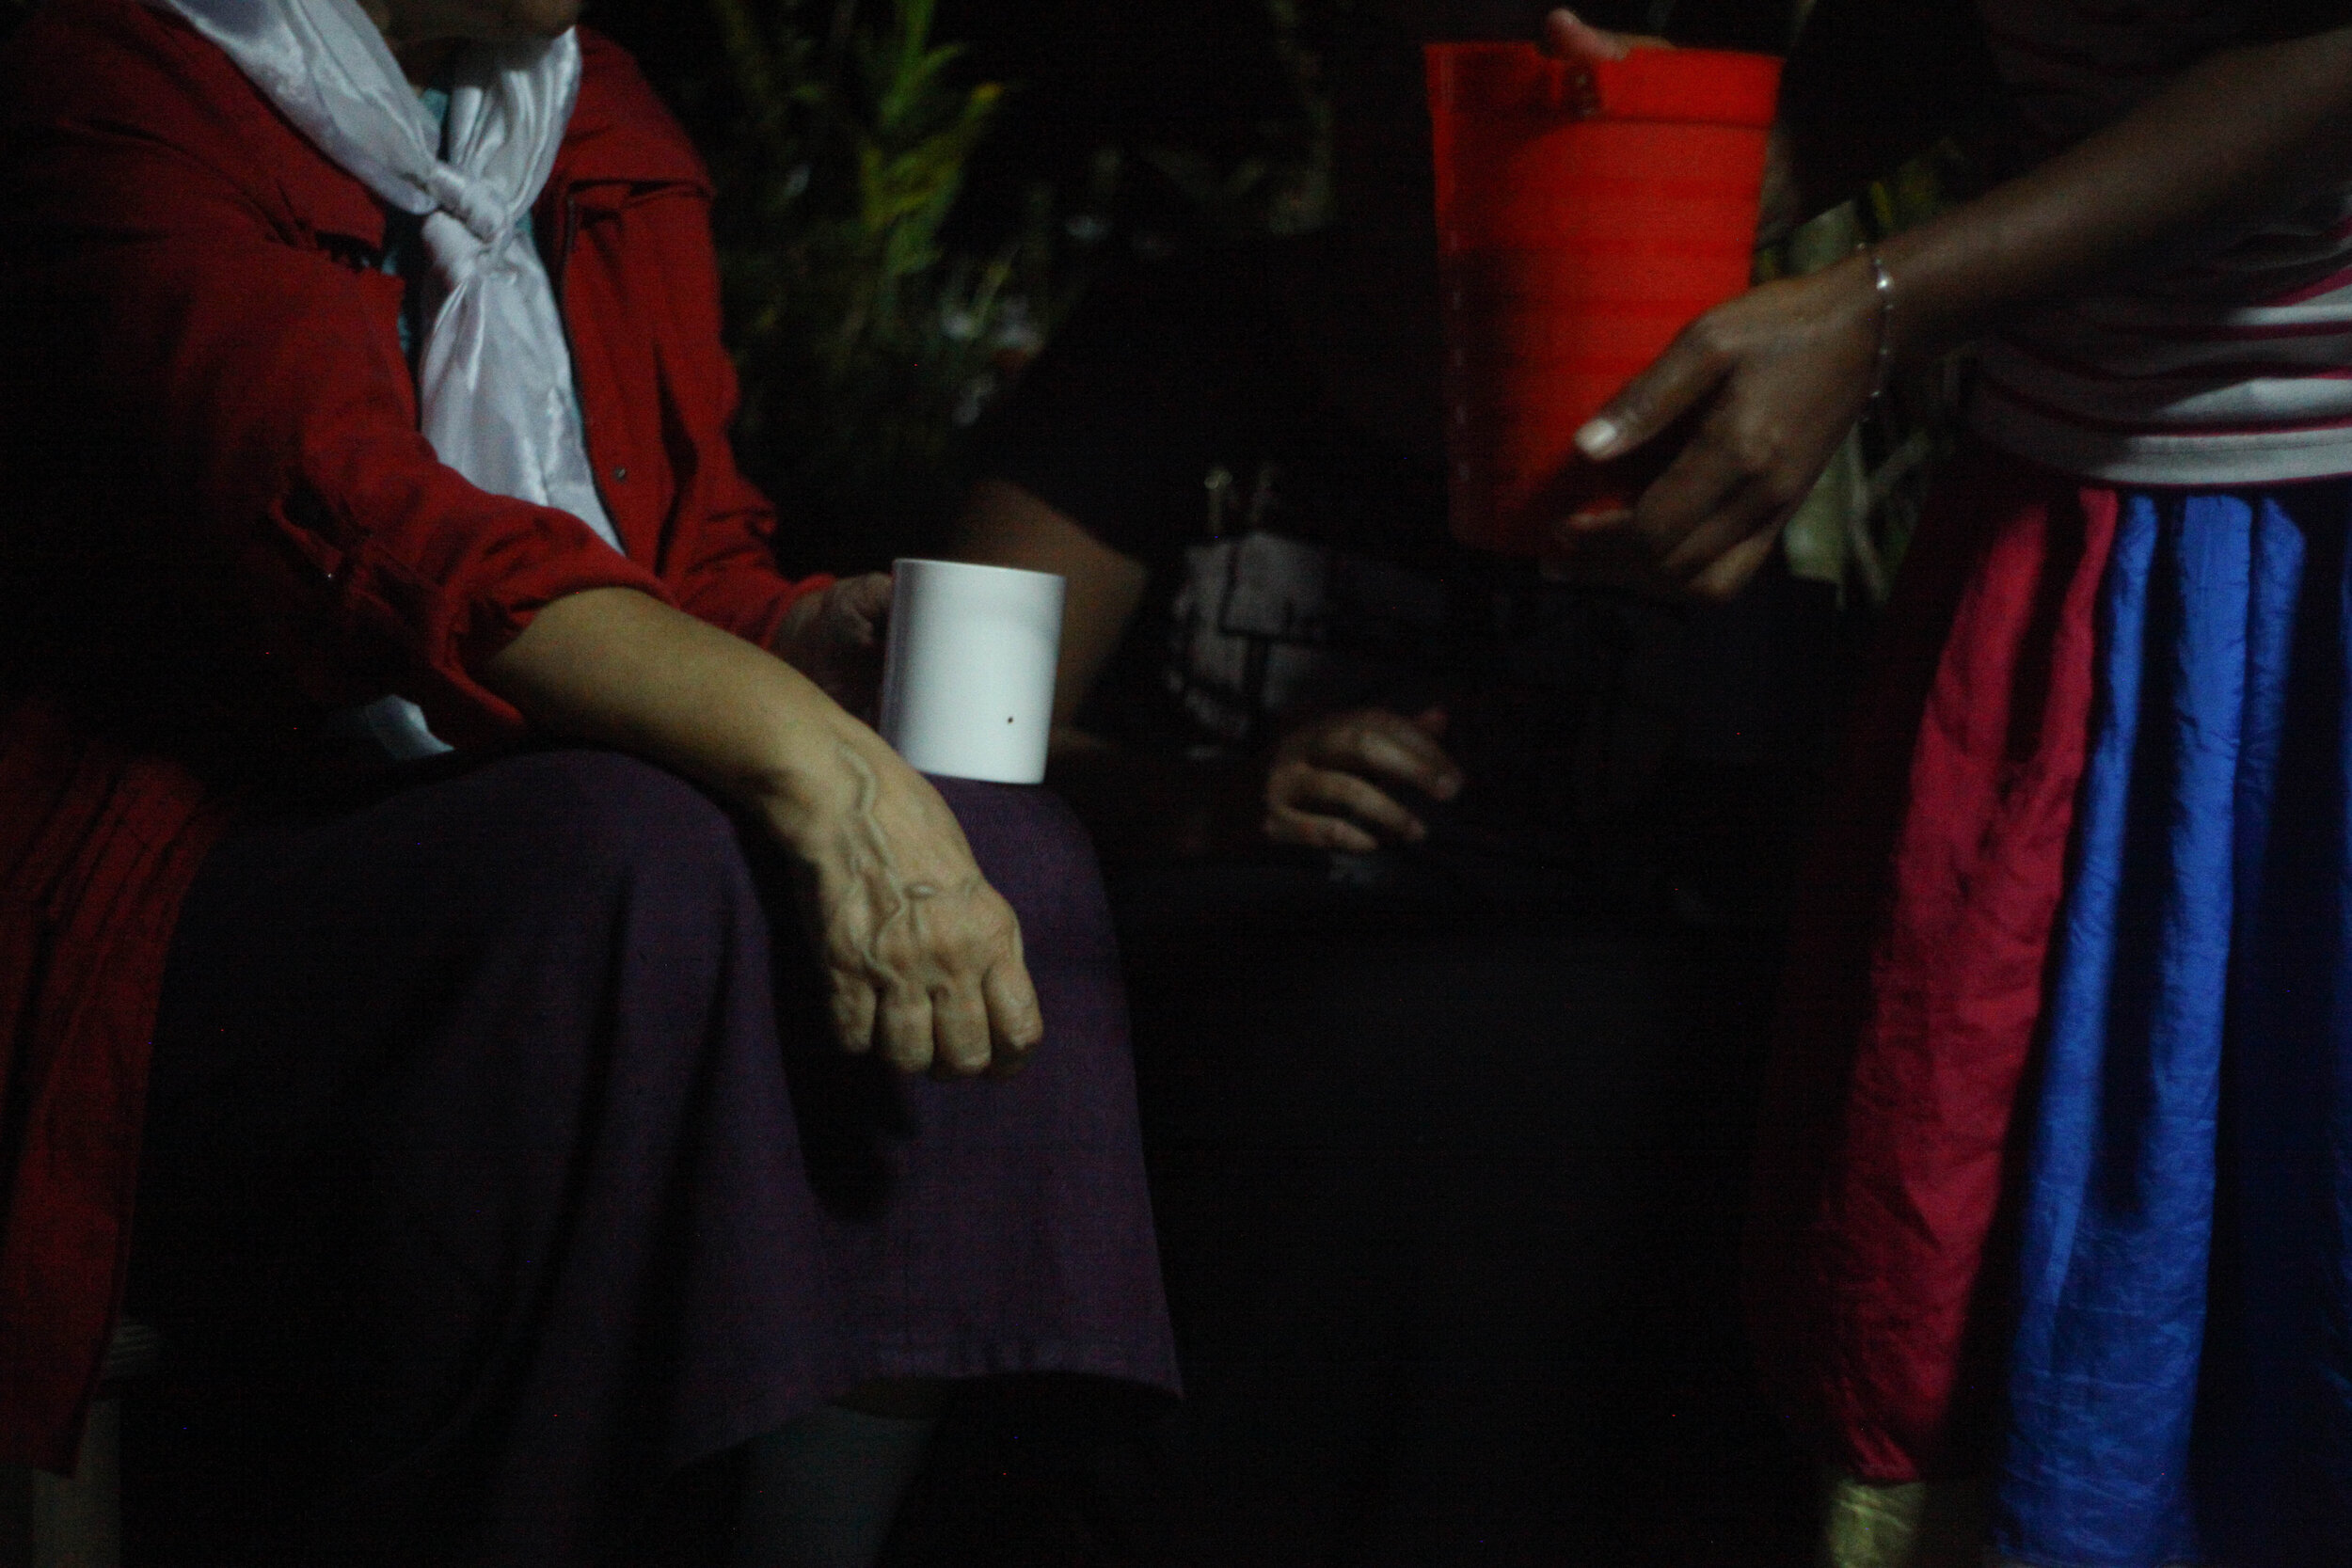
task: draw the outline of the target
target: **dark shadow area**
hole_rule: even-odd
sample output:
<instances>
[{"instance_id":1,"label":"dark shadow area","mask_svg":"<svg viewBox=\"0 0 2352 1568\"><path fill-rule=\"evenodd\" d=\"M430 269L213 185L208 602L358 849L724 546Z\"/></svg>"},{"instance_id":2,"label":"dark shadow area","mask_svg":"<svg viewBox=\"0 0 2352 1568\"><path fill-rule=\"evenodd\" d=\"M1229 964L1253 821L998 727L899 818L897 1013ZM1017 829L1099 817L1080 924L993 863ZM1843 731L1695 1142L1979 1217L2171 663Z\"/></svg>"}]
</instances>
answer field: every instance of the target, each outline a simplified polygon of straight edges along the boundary
<instances>
[{"instance_id":1,"label":"dark shadow area","mask_svg":"<svg viewBox=\"0 0 2352 1568\"><path fill-rule=\"evenodd\" d=\"M1740 1210L1777 954L1775 937L1635 930L1566 906L1480 910L1427 882L1366 886L1306 862L1137 872L1118 882L1159 1233L1189 1393L1183 1407L1073 1383L977 1389L943 1433L924 1495L900 1531L894 1563L1247 1565L1491 1563L1761 1568L1809 1561L1807 1473L1756 1395L1734 1306Z\"/></svg>"}]
</instances>

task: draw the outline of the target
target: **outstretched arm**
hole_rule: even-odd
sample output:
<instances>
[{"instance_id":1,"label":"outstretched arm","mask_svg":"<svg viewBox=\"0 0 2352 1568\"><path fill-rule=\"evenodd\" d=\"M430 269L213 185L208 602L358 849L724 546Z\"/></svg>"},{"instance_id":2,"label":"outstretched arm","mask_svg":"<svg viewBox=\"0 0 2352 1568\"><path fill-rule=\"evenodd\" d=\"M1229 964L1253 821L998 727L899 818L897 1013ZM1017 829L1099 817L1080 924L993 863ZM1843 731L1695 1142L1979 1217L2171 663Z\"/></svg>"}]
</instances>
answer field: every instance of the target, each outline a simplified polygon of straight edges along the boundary
<instances>
[{"instance_id":1,"label":"outstretched arm","mask_svg":"<svg viewBox=\"0 0 2352 1568\"><path fill-rule=\"evenodd\" d=\"M1897 360L1923 357L1986 329L2015 310L2083 290L2202 225L2277 211L2300 196L2352 178L2352 26L2222 51L2198 64L2127 117L2035 170L1879 247L1892 292L1883 325ZM1629 513L1565 521L1556 537L1565 555L1632 540L1668 578L1707 598L1733 595L1768 555L1780 526L1805 495L1868 398L1877 372L1882 326L1881 295L1868 260L1860 256L1807 278L1771 283L1706 314L1579 434L1580 448L1598 461L1629 453L1687 416L1694 422L1689 442Z\"/></svg>"}]
</instances>

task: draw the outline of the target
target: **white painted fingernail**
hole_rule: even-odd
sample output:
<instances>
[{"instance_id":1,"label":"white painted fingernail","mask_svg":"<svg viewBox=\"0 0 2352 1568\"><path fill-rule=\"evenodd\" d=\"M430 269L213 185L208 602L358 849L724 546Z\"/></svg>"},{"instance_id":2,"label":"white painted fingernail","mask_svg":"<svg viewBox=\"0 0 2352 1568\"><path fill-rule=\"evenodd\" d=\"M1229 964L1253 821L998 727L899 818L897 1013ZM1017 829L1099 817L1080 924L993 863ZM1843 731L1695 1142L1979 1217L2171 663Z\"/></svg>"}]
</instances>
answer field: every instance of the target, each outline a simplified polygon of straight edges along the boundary
<instances>
[{"instance_id":1,"label":"white painted fingernail","mask_svg":"<svg viewBox=\"0 0 2352 1568\"><path fill-rule=\"evenodd\" d=\"M1615 448L1621 437L1621 428L1614 420L1605 418L1595 418L1583 425L1575 436L1575 444L1585 455L1597 460L1608 456Z\"/></svg>"}]
</instances>

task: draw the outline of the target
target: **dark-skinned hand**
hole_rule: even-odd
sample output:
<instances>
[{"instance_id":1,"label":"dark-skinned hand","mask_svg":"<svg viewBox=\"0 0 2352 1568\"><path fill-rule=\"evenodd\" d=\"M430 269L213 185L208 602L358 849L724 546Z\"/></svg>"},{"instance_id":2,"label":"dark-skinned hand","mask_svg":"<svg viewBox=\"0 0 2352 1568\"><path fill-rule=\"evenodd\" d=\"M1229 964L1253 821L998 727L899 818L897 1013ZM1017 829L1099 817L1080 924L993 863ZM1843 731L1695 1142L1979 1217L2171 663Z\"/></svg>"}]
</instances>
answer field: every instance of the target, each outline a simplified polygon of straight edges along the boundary
<instances>
[{"instance_id":1,"label":"dark-skinned hand","mask_svg":"<svg viewBox=\"0 0 2352 1568\"><path fill-rule=\"evenodd\" d=\"M1385 843L1419 843L1428 835L1426 826L1390 791L1406 786L1437 800L1452 800L1463 788L1463 773L1439 744L1448 721L1444 710L1433 707L1410 718L1381 708L1362 708L1313 721L1288 732L1278 744L1266 779L1263 832L1273 842L1360 853L1371 852Z\"/></svg>"},{"instance_id":2,"label":"dark-skinned hand","mask_svg":"<svg viewBox=\"0 0 2352 1568\"><path fill-rule=\"evenodd\" d=\"M1578 448L1596 462L1621 459L1687 420L1688 436L1661 475L1645 488L1631 510L1575 516L1557 524L1553 540L1561 558L1571 563L1583 555L1620 564L1629 554L1666 587L1718 601L1734 596L1770 555L1783 525L1807 495L1868 400L1877 372L1881 325L1876 285L1867 260L1858 257L1809 277L1768 283L1702 315L1578 433Z\"/></svg>"}]
</instances>

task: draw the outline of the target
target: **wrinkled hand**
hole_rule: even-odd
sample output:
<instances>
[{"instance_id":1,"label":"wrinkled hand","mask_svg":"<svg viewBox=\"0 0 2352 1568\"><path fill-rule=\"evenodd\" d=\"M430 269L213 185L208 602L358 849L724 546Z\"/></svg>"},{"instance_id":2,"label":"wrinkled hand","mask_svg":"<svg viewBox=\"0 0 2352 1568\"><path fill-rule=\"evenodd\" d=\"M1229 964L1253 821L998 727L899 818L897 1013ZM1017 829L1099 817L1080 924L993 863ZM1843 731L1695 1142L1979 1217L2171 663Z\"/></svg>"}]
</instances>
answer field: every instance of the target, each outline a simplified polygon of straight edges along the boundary
<instances>
[{"instance_id":1,"label":"wrinkled hand","mask_svg":"<svg viewBox=\"0 0 2352 1568\"><path fill-rule=\"evenodd\" d=\"M872 573L842 579L796 601L788 610L771 644L771 650L813 681L848 712L870 716L878 700L882 652L881 634L892 601L893 580L888 573Z\"/></svg>"},{"instance_id":2,"label":"wrinkled hand","mask_svg":"<svg viewBox=\"0 0 2352 1568\"><path fill-rule=\"evenodd\" d=\"M1730 599L1768 558L1781 527L1806 496L1868 400L1877 370L1881 310L1869 264L1859 256L1807 277L1768 283L1701 316L1577 434L1577 446L1597 462L1624 456L1687 418L1690 436L1661 475L1644 491L1632 510L1572 517L1555 526L1552 543L1565 563L1635 556L1663 583L1704 599Z\"/></svg>"},{"instance_id":3,"label":"wrinkled hand","mask_svg":"<svg viewBox=\"0 0 2352 1568\"><path fill-rule=\"evenodd\" d=\"M1043 1036L1038 1000L1024 962L1018 918L983 879L957 820L937 791L870 730L776 657L652 596L612 586L558 596L485 666L485 680L544 732L627 749L698 781L754 817L795 863L802 913L829 983L833 1019L842 1044L854 1053L878 1050L898 1069L947 1076L1014 1069Z\"/></svg>"},{"instance_id":4,"label":"wrinkled hand","mask_svg":"<svg viewBox=\"0 0 2352 1568\"><path fill-rule=\"evenodd\" d=\"M829 979L834 1021L842 1044L854 1053L877 1049L895 1069L941 1078L1016 1072L1042 1037L1038 998L1025 963L1019 924L1010 907L983 879L954 815L930 784L866 730L846 724L832 737L840 765L833 798L778 812L777 832L803 864L804 911Z\"/></svg>"},{"instance_id":5,"label":"wrinkled hand","mask_svg":"<svg viewBox=\"0 0 2352 1568\"><path fill-rule=\"evenodd\" d=\"M1357 852L1373 852L1383 842L1419 843L1427 836L1426 826L1382 786L1409 785L1438 800L1452 800L1463 788L1463 774L1438 743L1446 727L1446 713L1435 707L1410 719L1384 709L1367 708L1332 716L1292 730L1279 743L1266 779L1264 833L1275 842Z\"/></svg>"}]
</instances>

